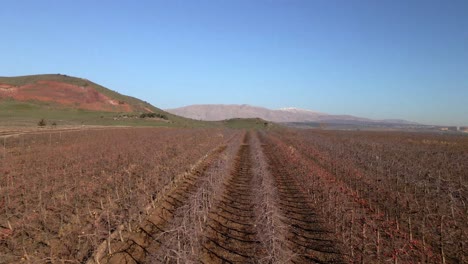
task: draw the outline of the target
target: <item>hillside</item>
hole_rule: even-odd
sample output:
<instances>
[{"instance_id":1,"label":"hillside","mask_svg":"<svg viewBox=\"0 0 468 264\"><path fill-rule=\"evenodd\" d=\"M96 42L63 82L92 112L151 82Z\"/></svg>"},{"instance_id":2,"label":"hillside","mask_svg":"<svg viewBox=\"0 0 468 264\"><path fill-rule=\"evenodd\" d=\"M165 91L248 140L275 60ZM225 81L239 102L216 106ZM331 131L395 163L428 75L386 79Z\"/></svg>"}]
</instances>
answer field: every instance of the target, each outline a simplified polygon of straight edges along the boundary
<instances>
[{"instance_id":1,"label":"hillside","mask_svg":"<svg viewBox=\"0 0 468 264\"><path fill-rule=\"evenodd\" d=\"M260 118L271 122L288 123L299 122L297 123L315 122L319 122L341 124L360 124L373 123L396 124L416 124L416 123L403 120L376 120L348 115L333 115L309 110L294 108L282 108L277 110L273 110L261 107L246 105L214 105L192 105L184 107L172 109L165 109L169 112L184 117L200 120L212 121L236 118Z\"/></svg>"},{"instance_id":2,"label":"hillside","mask_svg":"<svg viewBox=\"0 0 468 264\"><path fill-rule=\"evenodd\" d=\"M142 100L113 91L89 80L60 74L47 74L43 75L36 75L12 77L0 77L0 126L27 126L37 124L38 120L43 119L59 125L128 125L183 125L196 126L200 123L170 114ZM141 118L144 113L155 113Z\"/></svg>"},{"instance_id":3,"label":"hillside","mask_svg":"<svg viewBox=\"0 0 468 264\"><path fill-rule=\"evenodd\" d=\"M51 103L56 107L62 107L96 111L115 112L157 112L162 111L150 104L133 97L123 95L85 79L58 74L49 74L45 75L36 75L13 77L0 77L0 100L8 99L22 102Z\"/></svg>"}]
</instances>

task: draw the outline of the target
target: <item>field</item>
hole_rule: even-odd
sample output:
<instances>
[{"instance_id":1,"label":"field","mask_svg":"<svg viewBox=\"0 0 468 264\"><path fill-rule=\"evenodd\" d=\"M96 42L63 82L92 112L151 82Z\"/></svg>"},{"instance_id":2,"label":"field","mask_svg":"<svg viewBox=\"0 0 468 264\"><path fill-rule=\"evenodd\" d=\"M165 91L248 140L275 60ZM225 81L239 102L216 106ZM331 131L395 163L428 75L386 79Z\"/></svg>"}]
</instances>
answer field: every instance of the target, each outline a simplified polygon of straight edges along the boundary
<instances>
[{"instance_id":1,"label":"field","mask_svg":"<svg viewBox=\"0 0 468 264\"><path fill-rule=\"evenodd\" d=\"M273 127L256 119L254 129L245 129L246 124L234 119L231 125L237 129L219 127L203 128L133 128L53 129L23 133L6 132L0 135L0 263L180 263L468 263L468 136L395 132L358 132L290 129Z\"/></svg>"},{"instance_id":2,"label":"field","mask_svg":"<svg viewBox=\"0 0 468 264\"><path fill-rule=\"evenodd\" d=\"M10 100L0 100L0 127L21 127L25 129L36 126L41 119L46 120L46 127L50 127L54 122L57 128L68 126L79 126L83 125L88 126L138 126L157 127L166 126L179 127L183 126L190 127L195 127L220 126L214 122L206 122L186 119L181 117L174 116L161 111L154 112L160 114L167 115L169 119L167 120L159 118L140 118L141 112L132 112L128 113L122 112L116 112L96 111L81 109L65 108L53 103L36 102L32 101L28 102L21 102Z\"/></svg>"}]
</instances>

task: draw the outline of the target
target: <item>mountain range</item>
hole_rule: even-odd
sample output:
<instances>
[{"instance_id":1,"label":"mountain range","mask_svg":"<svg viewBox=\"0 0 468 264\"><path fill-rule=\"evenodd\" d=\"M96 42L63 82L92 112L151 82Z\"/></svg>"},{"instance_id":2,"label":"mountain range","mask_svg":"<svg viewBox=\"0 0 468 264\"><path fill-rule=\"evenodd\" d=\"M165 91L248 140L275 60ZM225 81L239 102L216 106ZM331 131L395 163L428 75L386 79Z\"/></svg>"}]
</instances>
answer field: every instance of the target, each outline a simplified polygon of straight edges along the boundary
<instances>
[{"instance_id":1,"label":"mountain range","mask_svg":"<svg viewBox=\"0 0 468 264\"><path fill-rule=\"evenodd\" d=\"M205 104L201 105L191 105L183 107L164 110L170 113L188 118L209 121L215 121L236 118L261 118L272 122L287 123L318 122L340 124L373 124L377 123L388 124L400 124L411 125L417 123L409 121L396 119L375 120L367 118L359 117L348 115L335 115L314 111L291 107L278 109L274 110L262 107L248 105L244 104L240 105L232 104L228 105L218 104Z\"/></svg>"}]
</instances>

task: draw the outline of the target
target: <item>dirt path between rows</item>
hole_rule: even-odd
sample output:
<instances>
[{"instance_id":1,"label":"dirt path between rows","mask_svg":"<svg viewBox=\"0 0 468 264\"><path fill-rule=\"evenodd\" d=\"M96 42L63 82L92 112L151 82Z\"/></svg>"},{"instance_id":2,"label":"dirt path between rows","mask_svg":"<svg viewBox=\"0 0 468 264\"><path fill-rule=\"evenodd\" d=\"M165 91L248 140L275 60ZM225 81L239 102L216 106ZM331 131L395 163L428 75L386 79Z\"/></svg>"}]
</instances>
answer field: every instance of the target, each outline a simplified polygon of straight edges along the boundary
<instances>
[{"instance_id":1,"label":"dirt path between rows","mask_svg":"<svg viewBox=\"0 0 468 264\"><path fill-rule=\"evenodd\" d=\"M294 253L291 259L291 263L342 263L342 255L338 242L335 238L333 233L326 227L326 224L318 214L319 210L315 209L321 205L315 205L312 195L307 193L301 185L289 171L287 167L287 161L279 157L270 144L263 144L263 150L270 165L270 171L273 176L277 194L277 205L282 215L282 221L287 227L287 231L284 238L287 246L290 251Z\"/></svg>"},{"instance_id":2,"label":"dirt path between rows","mask_svg":"<svg viewBox=\"0 0 468 264\"><path fill-rule=\"evenodd\" d=\"M218 203L211 211L205 228L203 248L200 260L203 263L252 263L256 259L262 258L266 253L258 238L258 231L256 223L257 216L255 210L255 191L258 187L253 184L253 180L254 176L252 172L251 149L249 142L248 133L241 145L235 161L234 169L225 184L225 191L219 199Z\"/></svg>"},{"instance_id":3,"label":"dirt path between rows","mask_svg":"<svg viewBox=\"0 0 468 264\"><path fill-rule=\"evenodd\" d=\"M343 263L341 247L320 215L319 205L314 203L312 194L307 193L288 168L289 164L284 158L284 153L278 153L274 146L255 132L247 132L244 136L216 150L178 182L159 199L155 200L154 208L136 231L123 231L114 236L104 247L104 252L94 256L92 263L276 263Z\"/></svg>"}]
</instances>

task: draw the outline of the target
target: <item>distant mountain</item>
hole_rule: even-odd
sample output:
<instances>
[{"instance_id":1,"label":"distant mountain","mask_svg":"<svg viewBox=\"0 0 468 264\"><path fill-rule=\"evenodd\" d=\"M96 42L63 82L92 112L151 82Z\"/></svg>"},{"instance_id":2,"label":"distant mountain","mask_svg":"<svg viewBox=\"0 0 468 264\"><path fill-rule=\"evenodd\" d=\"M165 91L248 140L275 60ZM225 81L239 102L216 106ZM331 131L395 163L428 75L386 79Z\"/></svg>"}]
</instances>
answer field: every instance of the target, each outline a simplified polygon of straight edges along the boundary
<instances>
[{"instance_id":1,"label":"distant mountain","mask_svg":"<svg viewBox=\"0 0 468 264\"><path fill-rule=\"evenodd\" d=\"M185 117L199 120L214 121L236 118L261 118L269 121L280 122L287 122L291 120L296 121L302 120L302 118L296 118L297 114L286 111L275 111L265 108L246 105L192 105L175 109L167 109L168 112Z\"/></svg>"},{"instance_id":2,"label":"distant mountain","mask_svg":"<svg viewBox=\"0 0 468 264\"><path fill-rule=\"evenodd\" d=\"M282 123L297 122L318 122L342 124L364 124L368 123L403 124L417 124L417 123L404 120L398 120L394 119L388 120L375 120L347 115L334 115L303 109L291 107L274 110L261 107L246 105L233 105L211 104L204 105L193 105L172 109L166 109L167 112L177 115L198 120L215 121L236 118L261 118L269 121Z\"/></svg>"},{"instance_id":3,"label":"distant mountain","mask_svg":"<svg viewBox=\"0 0 468 264\"><path fill-rule=\"evenodd\" d=\"M0 102L6 100L33 103L39 105L47 105L47 107L66 108L80 109L96 111L113 112L162 112L162 110L155 107L148 103L133 97L123 95L85 79L58 74L47 74L43 75L36 75L12 77L0 77Z\"/></svg>"}]
</instances>

